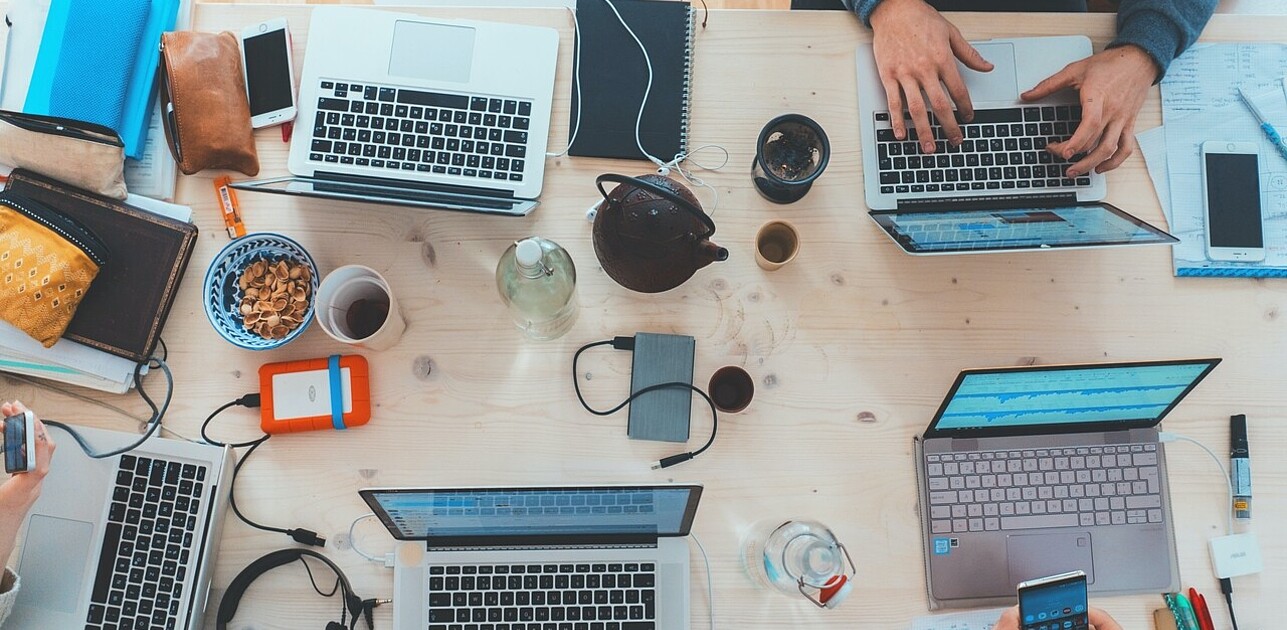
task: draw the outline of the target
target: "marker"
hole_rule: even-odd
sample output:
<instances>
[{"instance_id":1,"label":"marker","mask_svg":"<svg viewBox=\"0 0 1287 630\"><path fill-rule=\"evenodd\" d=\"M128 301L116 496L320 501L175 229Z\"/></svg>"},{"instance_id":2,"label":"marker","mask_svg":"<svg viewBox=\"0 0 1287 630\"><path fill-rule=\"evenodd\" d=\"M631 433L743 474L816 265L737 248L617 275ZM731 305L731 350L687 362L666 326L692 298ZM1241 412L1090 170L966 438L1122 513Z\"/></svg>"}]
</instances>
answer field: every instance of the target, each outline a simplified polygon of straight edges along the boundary
<instances>
[{"instance_id":1,"label":"marker","mask_svg":"<svg viewBox=\"0 0 1287 630\"><path fill-rule=\"evenodd\" d=\"M1231 438L1231 462L1232 486L1234 495L1232 508L1236 518L1246 520L1251 519L1251 503L1252 493L1250 469L1249 449L1245 414L1231 416L1230 420Z\"/></svg>"},{"instance_id":2,"label":"marker","mask_svg":"<svg viewBox=\"0 0 1287 630\"><path fill-rule=\"evenodd\" d=\"M1200 630L1215 630L1212 618L1204 596L1195 589L1191 587L1188 591L1191 605L1193 606Z\"/></svg>"},{"instance_id":3,"label":"marker","mask_svg":"<svg viewBox=\"0 0 1287 630\"><path fill-rule=\"evenodd\" d=\"M1248 93L1239 87L1239 94L1241 98L1260 124L1260 128L1282 156L1287 160L1287 142L1267 119L1262 110L1257 106ZM1285 91L1287 91L1287 86L1284 87Z\"/></svg>"}]
</instances>

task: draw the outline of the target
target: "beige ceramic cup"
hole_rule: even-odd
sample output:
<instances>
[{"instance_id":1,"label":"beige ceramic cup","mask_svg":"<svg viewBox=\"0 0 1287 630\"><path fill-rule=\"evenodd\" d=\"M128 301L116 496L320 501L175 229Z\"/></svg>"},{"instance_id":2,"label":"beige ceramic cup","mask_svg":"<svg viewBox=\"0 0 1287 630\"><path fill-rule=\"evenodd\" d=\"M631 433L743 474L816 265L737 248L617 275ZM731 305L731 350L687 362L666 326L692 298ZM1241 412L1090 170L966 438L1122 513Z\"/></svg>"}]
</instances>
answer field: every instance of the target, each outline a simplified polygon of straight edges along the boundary
<instances>
[{"instance_id":1,"label":"beige ceramic cup","mask_svg":"<svg viewBox=\"0 0 1287 630\"><path fill-rule=\"evenodd\" d=\"M790 222L775 220L764 224L757 232L755 257L757 265L768 271L775 271L793 260L799 251L800 241L798 231Z\"/></svg>"}]
</instances>

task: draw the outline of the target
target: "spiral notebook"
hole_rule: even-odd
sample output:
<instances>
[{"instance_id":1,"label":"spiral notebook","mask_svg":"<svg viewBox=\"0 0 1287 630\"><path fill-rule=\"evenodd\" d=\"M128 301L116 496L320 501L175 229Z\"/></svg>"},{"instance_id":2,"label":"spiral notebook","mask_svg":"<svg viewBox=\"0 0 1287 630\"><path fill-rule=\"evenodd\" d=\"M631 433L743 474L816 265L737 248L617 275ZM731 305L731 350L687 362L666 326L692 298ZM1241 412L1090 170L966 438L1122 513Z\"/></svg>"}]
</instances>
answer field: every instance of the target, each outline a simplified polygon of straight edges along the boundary
<instances>
[{"instance_id":1,"label":"spiral notebook","mask_svg":"<svg viewBox=\"0 0 1287 630\"><path fill-rule=\"evenodd\" d=\"M648 69L643 52L605 0L577 0L577 13L580 32L576 41L580 89L574 80L569 132L578 129L568 153L575 156L632 159L646 159L639 149L635 138L636 122L648 82ZM694 15L689 2L669 0L612 0L622 18L646 48L653 72L652 83L639 127L639 140L650 155L668 161L687 150Z\"/></svg>"}]
</instances>

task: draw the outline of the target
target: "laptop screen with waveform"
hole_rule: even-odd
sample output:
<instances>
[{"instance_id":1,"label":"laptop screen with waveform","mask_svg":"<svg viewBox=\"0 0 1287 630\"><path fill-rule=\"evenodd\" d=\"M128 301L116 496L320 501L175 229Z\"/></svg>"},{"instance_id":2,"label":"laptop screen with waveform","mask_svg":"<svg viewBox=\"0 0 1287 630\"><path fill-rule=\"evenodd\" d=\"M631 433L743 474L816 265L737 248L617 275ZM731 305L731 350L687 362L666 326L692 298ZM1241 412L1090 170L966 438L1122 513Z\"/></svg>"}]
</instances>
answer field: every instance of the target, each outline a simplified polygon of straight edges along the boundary
<instances>
[{"instance_id":1,"label":"laptop screen with waveform","mask_svg":"<svg viewBox=\"0 0 1287 630\"><path fill-rule=\"evenodd\" d=\"M1153 426L1219 362L1219 359L1189 361L1100 365L1062 366L970 371L963 372L929 430L1016 429L1038 426L1096 425L1111 423Z\"/></svg>"}]
</instances>

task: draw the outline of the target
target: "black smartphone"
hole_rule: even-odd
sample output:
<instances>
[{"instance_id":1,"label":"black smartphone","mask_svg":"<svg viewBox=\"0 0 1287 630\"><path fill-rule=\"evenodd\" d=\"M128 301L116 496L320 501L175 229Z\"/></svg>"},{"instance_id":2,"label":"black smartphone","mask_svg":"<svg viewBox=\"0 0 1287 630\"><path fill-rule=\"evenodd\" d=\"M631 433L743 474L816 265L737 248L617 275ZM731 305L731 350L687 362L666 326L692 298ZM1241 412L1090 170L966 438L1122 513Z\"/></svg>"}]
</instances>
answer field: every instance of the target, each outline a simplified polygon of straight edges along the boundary
<instances>
[{"instance_id":1,"label":"black smartphone","mask_svg":"<svg viewBox=\"0 0 1287 630\"><path fill-rule=\"evenodd\" d=\"M1018 585L1018 594L1021 630L1089 630L1087 582L1085 573L1080 570L1023 582Z\"/></svg>"},{"instance_id":2,"label":"black smartphone","mask_svg":"<svg viewBox=\"0 0 1287 630\"><path fill-rule=\"evenodd\" d=\"M13 474L31 472L35 467L35 437L34 414L28 410L18 415L7 417L3 420L4 456L6 473Z\"/></svg>"}]
</instances>

